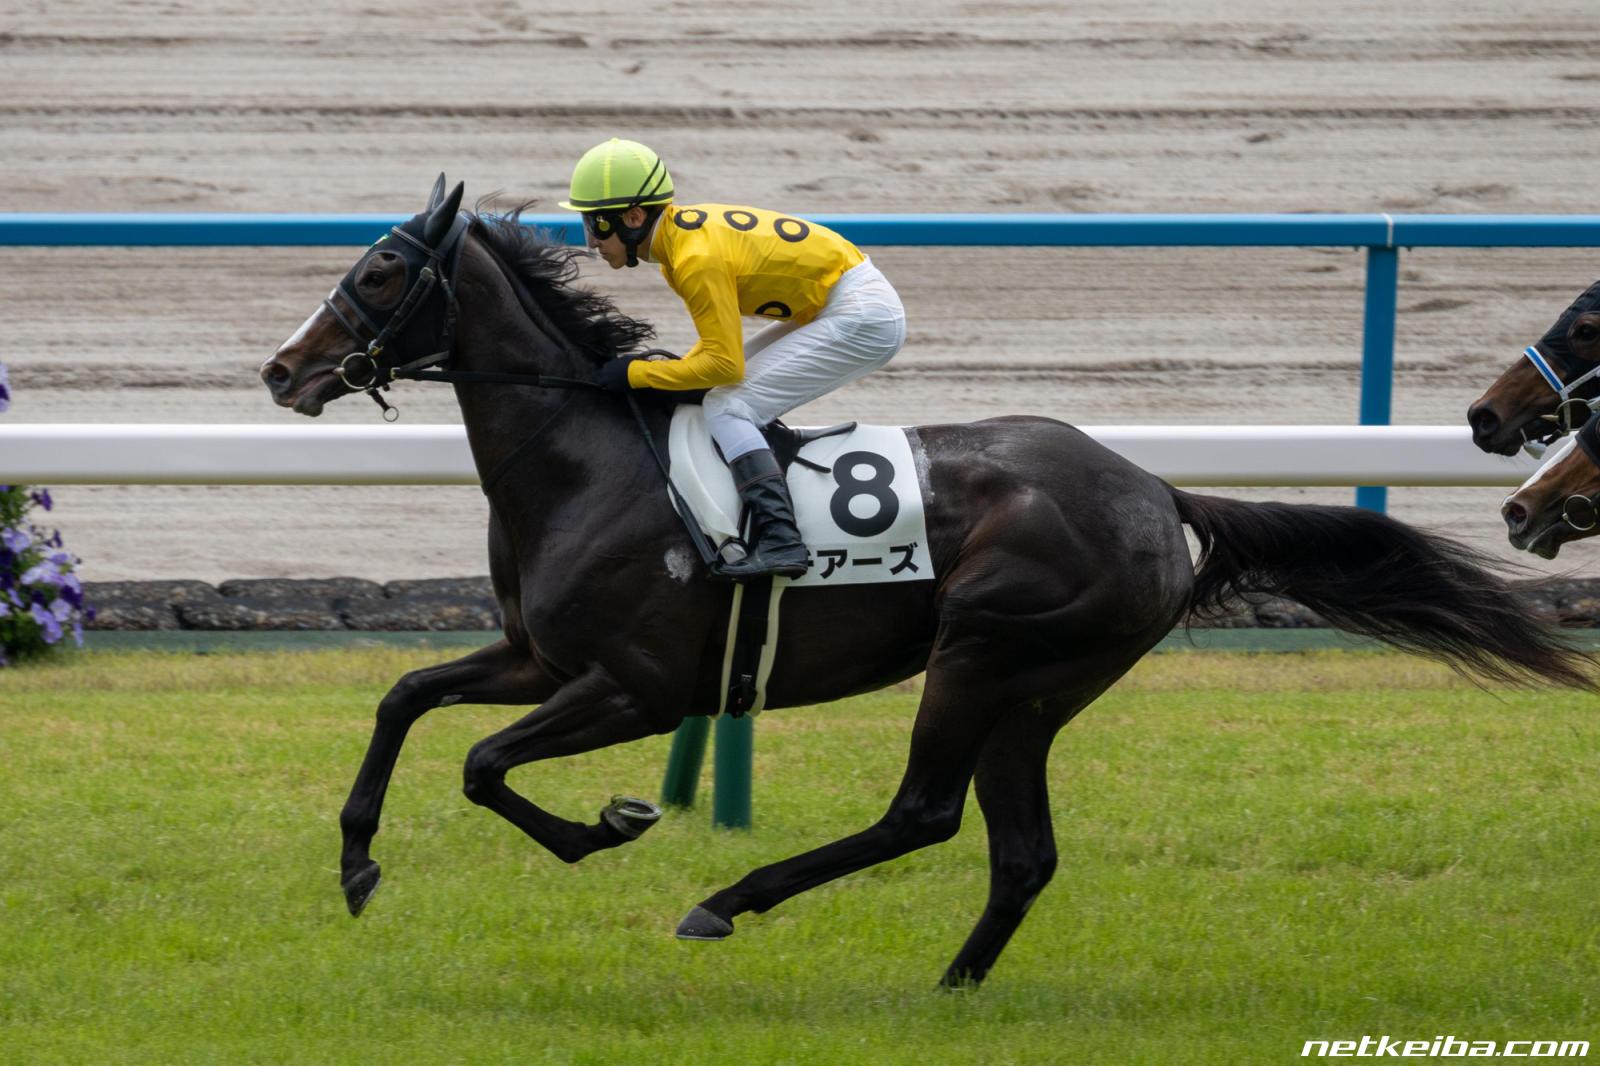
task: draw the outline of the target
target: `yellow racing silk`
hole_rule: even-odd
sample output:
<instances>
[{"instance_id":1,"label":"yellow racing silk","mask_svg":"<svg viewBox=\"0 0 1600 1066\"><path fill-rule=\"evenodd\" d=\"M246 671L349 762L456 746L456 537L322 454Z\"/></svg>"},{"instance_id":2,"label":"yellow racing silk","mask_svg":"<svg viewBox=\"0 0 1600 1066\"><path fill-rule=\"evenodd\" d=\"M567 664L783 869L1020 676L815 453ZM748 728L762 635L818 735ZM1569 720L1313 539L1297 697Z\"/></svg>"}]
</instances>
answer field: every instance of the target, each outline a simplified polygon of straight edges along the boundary
<instances>
[{"instance_id":1,"label":"yellow racing silk","mask_svg":"<svg viewBox=\"0 0 1600 1066\"><path fill-rule=\"evenodd\" d=\"M833 285L844 272L866 259L853 244L823 226L767 210L723 204L669 205L664 208L651 242L650 258L658 264L669 286L685 301L700 338L680 361L634 361L627 372L630 386L674 390L690 390L735 384L744 378L742 316L805 323L821 310Z\"/></svg>"}]
</instances>

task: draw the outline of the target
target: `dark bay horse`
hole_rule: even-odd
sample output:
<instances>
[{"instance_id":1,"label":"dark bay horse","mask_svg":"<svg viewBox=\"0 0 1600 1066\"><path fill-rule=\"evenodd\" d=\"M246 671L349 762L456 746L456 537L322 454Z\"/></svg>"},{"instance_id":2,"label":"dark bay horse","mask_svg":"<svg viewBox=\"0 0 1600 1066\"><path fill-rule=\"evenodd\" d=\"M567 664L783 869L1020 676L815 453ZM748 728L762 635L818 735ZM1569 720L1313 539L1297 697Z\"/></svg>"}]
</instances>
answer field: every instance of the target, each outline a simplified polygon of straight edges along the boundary
<instances>
[{"instance_id":1,"label":"dark bay horse","mask_svg":"<svg viewBox=\"0 0 1600 1066\"><path fill-rule=\"evenodd\" d=\"M1057 867L1044 768L1054 736L1193 610L1215 609L1237 591L1286 595L1319 612L1333 624L1492 678L1588 686L1588 660L1558 642L1470 549L1362 509L1232 501L1179 491L1065 424L1040 416L908 429L921 463L935 580L902 585L790 588L767 697L771 709L829 701L927 672L903 777L883 817L864 831L759 869L698 903L677 930L683 938L722 939L737 919L836 878L953 836L972 782L989 832L991 877L987 906L943 977L948 986L981 982ZM505 627L502 640L461 659L405 675L381 701L367 754L342 813L342 886L352 915L368 902L380 874L368 852L392 770L408 730L427 710L457 703L539 705L531 713L472 747L464 764L464 791L567 863L630 841L652 823L643 805L612 805L594 823L569 820L541 808L505 784L512 767L660 734L715 710L731 587L708 581L668 500L662 475L627 405L605 394L491 380L512 373L580 381L651 331L575 285L577 252L547 241L508 217L458 216L461 187L445 198L441 181L424 212L371 248L303 326L261 368L276 403L314 417L329 400L366 389L392 367L438 363L481 378L454 382L471 450L491 507L488 556ZM657 440L665 439L670 409L647 404L644 419ZM1201 546L1192 563L1185 524Z\"/></svg>"},{"instance_id":2,"label":"dark bay horse","mask_svg":"<svg viewBox=\"0 0 1600 1066\"><path fill-rule=\"evenodd\" d=\"M1539 446L1582 425L1589 415L1588 402L1600 395L1600 347L1600 282L1579 295L1535 343L1517 360L1468 408L1468 420L1476 445L1485 452L1510 456L1530 441Z\"/></svg>"}]
</instances>

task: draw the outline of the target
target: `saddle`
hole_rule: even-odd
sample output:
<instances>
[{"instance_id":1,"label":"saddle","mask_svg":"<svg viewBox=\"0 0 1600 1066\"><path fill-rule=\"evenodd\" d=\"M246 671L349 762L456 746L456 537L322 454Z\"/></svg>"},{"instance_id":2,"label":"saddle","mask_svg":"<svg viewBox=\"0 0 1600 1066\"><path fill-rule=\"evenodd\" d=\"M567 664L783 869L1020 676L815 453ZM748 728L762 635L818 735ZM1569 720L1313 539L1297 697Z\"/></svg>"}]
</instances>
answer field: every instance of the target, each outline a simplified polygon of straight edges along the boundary
<instances>
[{"instance_id":1,"label":"saddle","mask_svg":"<svg viewBox=\"0 0 1600 1066\"><path fill-rule=\"evenodd\" d=\"M782 596L793 583L808 587L932 579L920 479L906 429L845 423L823 428L795 429L778 421L762 430L789 482L802 535L815 553L815 563L805 576L744 582L734 585L722 671L722 710L736 715L758 712L765 703L765 684L773 663ZM741 505L730 470L711 440L701 407L683 404L675 409L668 439L674 505L707 549L718 550L737 540L741 532Z\"/></svg>"}]
</instances>

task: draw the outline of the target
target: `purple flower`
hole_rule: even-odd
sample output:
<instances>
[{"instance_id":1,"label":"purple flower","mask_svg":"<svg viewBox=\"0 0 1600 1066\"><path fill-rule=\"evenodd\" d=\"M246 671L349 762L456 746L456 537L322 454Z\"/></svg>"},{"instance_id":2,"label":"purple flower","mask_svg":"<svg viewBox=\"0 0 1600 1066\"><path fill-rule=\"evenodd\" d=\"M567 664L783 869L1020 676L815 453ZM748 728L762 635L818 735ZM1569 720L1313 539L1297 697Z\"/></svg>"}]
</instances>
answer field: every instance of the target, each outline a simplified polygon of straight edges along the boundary
<instances>
[{"instance_id":1,"label":"purple flower","mask_svg":"<svg viewBox=\"0 0 1600 1066\"><path fill-rule=\"evenodd\" d=\"M35 504L41 507L46 511L53 510L53 501L48 489L40 489L30 493L30 497Z\"/></svg>"},{"instance_id":2,"label":"purple flower","mask_svg":"<svg viewBox=\"0 0 1600 1066\"><path fill-rule=\"evenodd\" d=\"M18 528L8 528L0 531L0 541L9 551L19 554L29 548L33 543L32 538L25 530Z\"/></svg>"},{"instance_id":3,"label":"purple flower","mask_svg":"<svg viewBox=\"0 0 1600 1066\"><path fill-rule=\"evenodd\" d=\"M21 575L20 581L21 585L46 585L59 588L62 583L60 570L56 564L47 560L35 565Z\"/></svg>"},{"instance_id":4,"label":"purple flower","mask_svg":"<svg viewBox=\"0 0 1600 1066\"><path fill-rule=\"evenodd\" d=\"M0 599L0 618L4 618L10 616L12 612L10 605L3 599Z\"/></svg>"},{"instance_id":5,"label":"purple flower","mask_svg":"<svg viewBox=\"0 0 1600 1066\"><path fill-rule=\"evenodd\" d=\"M60 640L62 634L62 630L58 620L50 610L36 603L30 607L30 613L43 632L43 639L46 644L53 644Z\"/></svg>"}]
</instances>

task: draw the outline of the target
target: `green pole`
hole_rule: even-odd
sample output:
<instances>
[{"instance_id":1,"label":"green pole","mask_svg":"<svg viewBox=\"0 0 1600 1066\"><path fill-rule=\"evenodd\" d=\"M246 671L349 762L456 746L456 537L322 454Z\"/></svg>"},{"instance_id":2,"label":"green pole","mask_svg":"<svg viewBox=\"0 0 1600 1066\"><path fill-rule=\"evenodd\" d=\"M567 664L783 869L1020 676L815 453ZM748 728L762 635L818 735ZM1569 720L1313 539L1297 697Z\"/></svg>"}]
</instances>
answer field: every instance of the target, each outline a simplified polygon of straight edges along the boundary
<instances>
[{"instance_id":1,"label":"green pole","mask_svg":"<svg viewBox=\"0 0 1600 1066\"><path fill-rule=\"evenodd\" d=\"M692 807L703 762L710 726L709 719L702 716L686 718L675 732L662 787L662 801L664 805Z\"/></svg>"},{"instance_id":2,"label":"green pole","mask_svg":"<svg viewBox=\"0 0 1600 1066\"><path fill-rule=\"evenodd\" d=\"M748 715L738 718L725 714L717 720L714 757L713 826L720 828L749 828L752 824L752 802L753 718Z\"/></svg>"}]
</instances>

